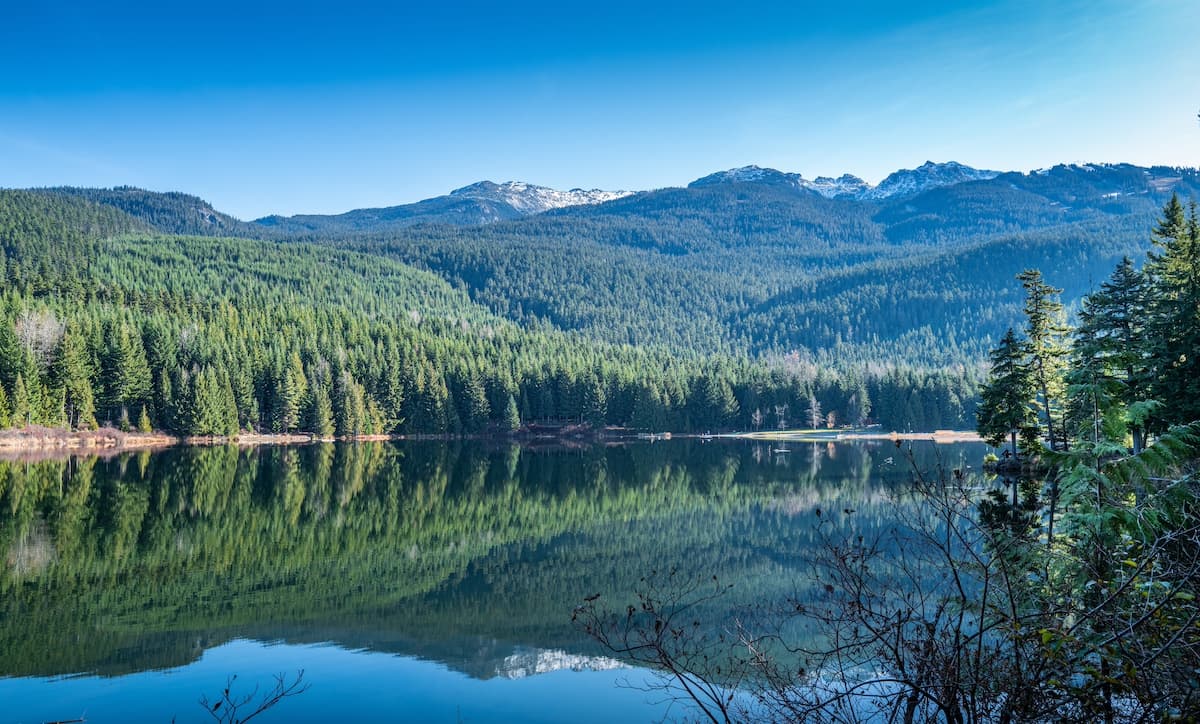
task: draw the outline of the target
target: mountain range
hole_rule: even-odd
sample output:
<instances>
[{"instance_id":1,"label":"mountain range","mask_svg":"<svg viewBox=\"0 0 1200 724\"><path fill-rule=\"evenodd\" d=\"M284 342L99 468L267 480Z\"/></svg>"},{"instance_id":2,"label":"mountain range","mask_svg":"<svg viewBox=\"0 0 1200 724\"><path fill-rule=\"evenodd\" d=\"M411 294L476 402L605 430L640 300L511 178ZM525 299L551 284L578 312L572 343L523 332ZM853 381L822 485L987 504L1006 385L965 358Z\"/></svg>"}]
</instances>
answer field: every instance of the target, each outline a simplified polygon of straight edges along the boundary
<instances>
[{"instance_id":1,"label":"mountain range","mask_svg":"<svg viewBox=\"0 0 1200 724\"><path fill-rule=\"evenodd\" d=\"M160 233L314 242L390 259L434 273L463 290L491 312L524 325L546 325L609 343L666 346L679 351L784 354L797 350L830 360L868 359L938 365L978 359L1019 315L1019 288L1012 277L1024 268L1038 266L1070 305L1107 276L1122 255L1139 258L1149 246L1150 228L1168 196L1200 197L1200 174L1196 169L1115 164L1066 164L1028 173L979 170L957 163L931 163L895 172L874 187L853 176L808 179L799 174L751 166L711 174L684 186L645 191L559 191L525 183L480 182L418 203L329 215L271 216L246 223L218 211L196 196L132 189L42 189L39 193L69 195L121 210Z\"/></svg>"},{"instance_id":2,"label":"mountain range","mask_svg":"<svg viewBox=\"0 0 1200 724\"><path fill-rule=\"evenodd\" d=\"M1052 198L1065 204L1078 199L1093 201L1147 193L1160 194L1189 178L1189 170L1165 167L1141 168L1124 164L1064 165L1028 173L981 170L956 162L936 163L929 161L916 168L895 171L874 186L854 175L808 179L799 174L751 165L710 174L687 184L688 189L746 184L772 187L801 194L810 193L829 199L885 203L912 198L933 190L976 182L995 181L1012 189L1041 193L1049 191ZM599 204L629 197L657 193L653 191L558 190L519 181L497 183L481 181L440 196L392 207L360 209L334 215L267 216L252 222L282 234L377 231L425 223L470 226L517 219L554 210ZM1081 174L1094 176L1080 184Z\"/></svg>"},{"instance_id":3,"label":"mountain range","mask_svg":"<svg viewBox=\"0 0 1200 724\"><path fill-rule=\"evenodd\" d=\"M301 215L286 217L275 215L257 219L255 223L283 233L302 233L336 231L360 231L409 226L420 223L441 223L467 226L514 219L559 208L600 203L628 196L632 192L574 189L565 191L514 181L497 184L490 181L481 181L453 191L446 195L408 204L382 208L360 209L336 215Z\"/></svg>"},{"instance_id":4,"label":"mountain range","mask_svg":"<svg viewBox=\"0 0 1200 724\"><path fill-rule=\"evenodd\" d=\"M711 175L686 186L638 192L557 192L524 184L479 184L413 205L262 223L232 218L196 196L131 188L0 190L0 260L13 299L0 326L0 382L27 419L58 426L79 400L37 353L41 331L74 330L74 391L91 389L99 422L135 418L194 435L242 429L289 429L301 424L297 390L320 389L304 402L313 430L473 431L531 420L578 419L650 429L717 429L750 426L755 409L804 409L814 396L841 420L873 419L896 430L970 426L987 354L1009 327L1022 325L1023 293L1016 274L1037 267L1070 310L1126 257L1144 261L1155 225L1171 195L1200 198L1200 171L1118 164L1061 165L1031 173L976 171L957 164L927 164L867 188L852 179L820 179L750 167ZM68 403L31 406L21 381L37 378L37 399ZM142 368L130 387L124 369Z\"/></svg>"},{"instance_id":5,"label":"mountain range","mask_svg":"<svg viewBox=\"0 0 1200 724\"><path fill-rule=\"evenodd\" d=\"M938 163L929 161L915 169L904 169L891 173L875 187L855 175L845 174L836 178L820 176L812 180L803 178L801 174L781 172L774 169L749 166L715 173L692 182L688 187L736 183L761 183L812 191L826 198L843 198L863 200L877 200L911 196L930 189L971 181L987 180L999 176L999 172L975 169L956 162Z\"/></svg>"},{"instance_id":6,"label":"mountain range","mask_svg":"<svg viewBox=\"0 0 1200 724\"><path fill-rule=\"evenodd\" d=\"M674 188L646 191L560 190L519 181L498 182L480 181L437 197L389 207L356 209L340 214L269 215L247 223L219 211L200 198L179 192L154 192L127 186L108 189L59 187L42 191L77 196L121 209L165 232L252 236L330 233L376 232L422 224L474 226L519 219L551 211L603 204L633 196L649 200ZM1096 209L1120 207L1132 197L1158 198L1176 189L1188 195L1197 184L1196 169L1172 167L1140 167L1128 164L1064 164L1027 173L981 170L953 161L942 163L928 161L917 168L896 170L874 186L853 174L809 179L799 174L753 165L716 172L690 182L685 188L693 190L715 187L757 186L845 201L876 202L881 217L895 218L894 202L910 200L939 189L981 182L992 182L958 190L954 195L985 195L1003 190L1039 196L1069 212L1073 205ZM903 207L929 207L922 198Z\"/></svg>"}]
</instances>

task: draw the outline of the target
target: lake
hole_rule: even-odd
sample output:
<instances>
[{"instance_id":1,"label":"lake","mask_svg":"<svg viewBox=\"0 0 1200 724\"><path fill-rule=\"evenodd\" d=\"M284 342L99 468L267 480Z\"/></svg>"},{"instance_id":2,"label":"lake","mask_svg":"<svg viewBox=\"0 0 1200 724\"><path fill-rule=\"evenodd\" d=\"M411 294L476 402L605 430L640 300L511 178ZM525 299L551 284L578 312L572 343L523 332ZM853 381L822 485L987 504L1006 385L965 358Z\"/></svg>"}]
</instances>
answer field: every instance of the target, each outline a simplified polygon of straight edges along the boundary
<instances>
[{"instance_id":1,"label":"lake","mask_svg":"<svg viewBox=\"0 0 1200 724\"><path fill-rule=\"evenodd\" d=\"M638 687L649 674L614 660L571 623L571 611L589 595L623 605L642 576L672 567L735 584L730 602L781 597L803 585L806 557L815 544L816 509L855 509L854 525L876 530L890 526L896 510L893 495L909 481L913 469L891 442L777 443L717 439L577 447L421 442L198 448L0 464L0 721L211 722L197 699L217 696L234 674L233 694L269 688L274 674L303 672L310 689L264 713L257 721L652 722L677 712ZM911 443L917 468L980 466L984 445Z\"/></svg>"}]
</instances>

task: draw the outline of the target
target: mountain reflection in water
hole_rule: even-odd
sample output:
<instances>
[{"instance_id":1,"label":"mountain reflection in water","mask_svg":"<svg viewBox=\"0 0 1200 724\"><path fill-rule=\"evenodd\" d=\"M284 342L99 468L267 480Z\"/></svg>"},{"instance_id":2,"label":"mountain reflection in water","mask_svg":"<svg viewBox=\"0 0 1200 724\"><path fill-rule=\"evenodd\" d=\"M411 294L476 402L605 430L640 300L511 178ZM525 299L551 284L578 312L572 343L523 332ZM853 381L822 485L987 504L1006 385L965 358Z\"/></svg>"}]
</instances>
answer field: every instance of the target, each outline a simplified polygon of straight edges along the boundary
<instances>
[{"instance_id":1,"label":"mountain reflection in water","mask_svg":"<svg viewBox=\"0 0 1200 724\"><path fill-rule=\"evenodd\" d=\"M733 582L742 597L767 598L801 586L804 554L814 543L815 508L855 507L855 526L887 527L895 508L889 490L901 490L910 475L890 443L791 444L788 456L772 455L769 446L749 442L682 440L577 449L525 449L508 444L408 442L249 448L190 448L115 456L0 463L0 677L9 694L17 682L80 674L114 677L191 665L213 650L237 641L304 644L327 643L343 650L395 654L436 663L477 680L513 680L554 671L607 671L621 666L572 627L569 614L583 598L597 593L622 602L641 575L675 565ZM914 449L921 467L979 465L984 446L917 444ZM342 683L347 702L355 698L353 680Z\"/></svg>"}]
</instances>

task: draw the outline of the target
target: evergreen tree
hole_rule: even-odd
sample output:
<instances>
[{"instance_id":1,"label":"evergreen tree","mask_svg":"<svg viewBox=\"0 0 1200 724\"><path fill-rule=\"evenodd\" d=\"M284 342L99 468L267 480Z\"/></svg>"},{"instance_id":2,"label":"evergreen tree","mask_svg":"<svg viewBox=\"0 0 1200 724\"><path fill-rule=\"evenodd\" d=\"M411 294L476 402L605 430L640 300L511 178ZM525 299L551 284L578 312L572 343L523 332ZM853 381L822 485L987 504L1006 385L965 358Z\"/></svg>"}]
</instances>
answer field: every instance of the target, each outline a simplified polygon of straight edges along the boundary
<instances>
[{"instance_id":1,"label":"evergreen tree","mask_svg":"<svg viewBox=\"0 0 1200 724\"><path fill-rule=\"evenodd\" d=\"M302 408L307 405L307 399L309 392L308 382L304 367L299 352L293 349L288 359L287 374L290 379L290 384L294 388L298 403L298 407Z\"/></svg>"},{"instance_id":2,"label":"evergreen tree","mask_svg":"<svg viewBox=\"0 0 1200 724\"><path fill-rule=\"evenodd\" d=\"M506 403L503 421L504 429L510 433L519 429L521 425L521 421L515 397L510 392Z\"/></svg>"},{"instance_id":3,"label":"evergreen tree","mask_svg":"<svg viewBox=\"0 0 1200 724\"><path fill-rule=\"evenodd\" d=\"M630 424L636 429L653 432L661 432L666 430L665 415L666 404L658 387L650 383L641 386L636 395Z\"/></svg>"},{"instance_id":4,"label":"evergreen tree","mask_svg":"<svg viewBox=\"0 0 1200 724\"><path fill-rule=\"evenodd\" d=\"M315 380L310 385L309 408L306 414L306 428L319 438L328 438L333 436L335 432L332 404L327 387L323 384Z\"/></svg>"},{"instance_id":5,"label":"evergreen tree","mask_svg":"<svg viewBox=\"0 0 1200 724\"><path fill-rule=\"evenodd\" d=\"M1010 327L1000 344L990 355L991 367L989 379L981 389L981 401L977 415L977 429L981 436L992 446L1000 446L1006 438L1011 438L1011 449L1014 456L1018 454L1017 438L1021 432L1037 425L1032 406L1036 394L1034 384L1027 361L1029 352L1026 344L1017 337L1014 330Z\"/></svg>"},{"instance_id":6,"label":"evergreen tree","mask_svg":"<svg viewBox=\"0 0 1200 724\"><path fill-rule=\"evenodd\" d=\"M255 391L251 365L238 365L229 371L231 387L238 412L239 428L250 430L258 429L261 424L260 409Z\"/></svg>"},{"instance_id":7,"label":"evergreen tree","mask_svg":"<svg viewBox=\"0 0 1200 724\"><path fill-rule=\"evenodd\" d=\"M12 423L14 427L23 428L32 423L32 413L29 394L25 382L23 373L18 372L14 384L12 411Z\"/></svg>"},{"instance_id":8,"label":"evergreen tree","mask_svg":"<svg viewBox=\"0 0 1200 724\"><path fill-rule=\"evenodd\" d=\"M471 373L460 383L459 394L459 416L463 429L467 432L477 432L486 427L490 413L490 408L486 393L482 382L477 374Z\"/></svg>"},{"instance_id":9,"label":"evergreen tree","mask_svg":"<svg viewBox=\"0 0 1200 724\"><path fill-rule=\"evenodd\" d=\"M106 412L109 416L118 415L124 410L127 418L129 405L139 405L147 401L151 388L151 375L140 334L124 322L112 322L107 331L107 344L102 356L102 378L107 381L104 399Z\"/></svg>"},{"instance_id":10,"label":"evergreen tree","mask_svg":"<svg viewBox=\"0 0 1200 724\"><path fill-rule=\"evenodd\" d=\"M426 368L427 382L421 405L421 409L423 413L424 425L419 430L436 433L451 432L457 432L459 428L457 414L450 398L450 394L444 376L428 362Z\"/></svg>"},{"instance_id":11,"label":"evergreen tree","mask_svg":"<svg viewBox=\"0 0 1200 724\"><path fill-rule=\"evenodd\" d=\"M847 418L850 423L859 426L864 425L870 416L871 412L871 399L866 385L859 380L853 392L851 395L847 404Z\"/></svg>"},{"instance_id":12,"label":"evergreen tree","mask_svg":"<svg viewBox=\"0 0 1200 724\"><path fill-rule=\"evenodd\" d=\"M580 402L579 410L581 420L596 428L602 428L606 423L608 408L607 392L603 383L596 374L587 374L579 380L579 390L578 398Z\"/></svg>"},{"instance_id":13,"label":"evergreen tree","mask_svg":"<svg viewBox=\"0 0 1200 724\"><path fill-rule=\"evenodd\" d=\"M38 416L40 423L51 427L69 428L67 421L65 409L65 390L60 386L50 387L43 386L40 398L41 410Z\"/></svg>"},{"instance_id":14,"label":"evergreen tree","mask_svg":"<svg viewBox=\"0 0 1200 724\"><path fill-rule=\"evenodd\" d=\"M175 391L170 372L166 369L158 370L156 390L160 413L160 422L164 428L175 430L180 429L179 416L176 404Z\"/></svg>"},{"instance_id":15,"label":"evergreen tree","mask_svg":"<svg viewBox=\"0 0 1200 724\"><path fill-rule=\"evenodd\" d=\"M405 415L405 404L407 383L405 377L405 369L400 360L394 345L390 345L387 350L384 365L377 396L384 414L390 424L387 432L391 432L396 427L401 424Z\"/></svg>"},{"instance_id":16,"label":"evergreen tree","mask_svg":"<svg viewBox=\"0 0 1200 724\"><path fill-rule=\"evenodd\" d=\"M1063 401L1067 350L1064 340L1067 329L1063 320L1063 309L1058 297L1062 290L1045 284L1040 271L1031 268L1018 275L1026 294L1024 307L1029 367L1037 395L1037 406L1046 430L1050 450L1065 449L1067 442L1062 417L1064 413Z\"/></svg>"},{"instance_id":17,"label":"evergreen tree","mask_svg":"<svg viewBox=\"0 0 1200 724\"><path fill-rule=\"evenodd\" d=\"M220 416L221 434L232 437L239 433L239 416L231 380L227 372L222 370L219 374L220 408Z\"/></svg>"},{"instance_id":18,"label":"evergreen tree","mask_svg":"<svg viewBox=\"0 0 1200 724\"><path fill-rule=\"evenodd\" d=\"M56 382L64 391L64 408L67 426L76 429L93 429L97 427L90 363L83 337L74 331L67 331L62 340L51 373Z\"/></svg>"},{"instance_id":19,"label":"evergreen tree","mask_svg":"<svg viewBox=\"0 0 1200 724\"><path fill-rule=\"evenodd\" d=\"M342 373L338 378L335 409L336 431L339 436L351 438L364 434L368 421L367 407L362 386L354 380L353 376L348 371Z\"/></svg>"},{"instance_id":20,"label":"evergreen tree","mask_svg":"<svg viewBox=\"0 0 1200 724\"><path fill-rule=\"evenodd\" d=\"M272 398L274 408L272 412L272 428L275 432L286 433L295 429L300 422L301 400L301 391L291 371L284 370L279 372L275 380Z\"/></svg>"},{"instance_id":21,"label":"evergreen tree","mask_svg":"<svg viewBox=\"0 0 1200 724\"><path fill-rule=\"evenodd\" d=\"M12 323L0 323L0 382L11 387L15 384L16 376L24 370L24 352L14 331Z\"/></svg>"},{"instance_id":22,"label":"evergreen tree","mask_svg":"<svg viewBox=\"0 0 1200 724\"><path fill-rule=\"evenodd\" d=\"M227 379L223 379L215 367L208 366L189 376L186 395L182 396L184 413L184 432L191 435L208 436L232 435L237 433L237 419L233 401L232 390Z\"/></svg>"},{"instance_id":23,"label":"evergreen tree","mask_svg":"<svg viewBox=\"0 0 1200 724\"><path fill-rule=\"evenodd\" d=\"M1098 441L1102 424L1111 428L1116 422L1129 427L1133 435L1134 451L1139 453L1145 442L1141 415L1135 415L1138 403L1148 399L1150 376L1147 363L1145 324L1148 314L1149 299L1145 278L1126 256L1108 280L1095 292L1083 299L1072 347L1069 408L1071 416L1084 435ZM1125 436L1112 428L1113 439L1121 439Z\"/></svg>"},{"instance_id":24,"label":"evergreen tree","mask_svg":"<svg viewBox=\"0 0 1200 724\"><path fill-rule=\"evenodd\" d=\"M695 391L696 395L699 399L699 406L703 413L703 418L697 426L705 429L716 428L725 428L733 422L739 412L739 403L728 380L722 376L704 374L699 378L702 382Z\"/></svg>"},{"instance_id":25,"label":"evergreen tree","mask_svg":"<svg viewBox=\"0 0 1200 724\"><path fill-rule=\"evenodd\" d=\"M1154 241L1158 249L1150 255L1148 270L1151 281L1151 311L1147 329L1151 370L1151 387L1155 397L1162 402L1159 420L1181 423L1200 419L1200 220L1195 202L1191 203L1190 214L1186 215L1177 197L1173 196L1164 210L1164 217L1154 231Z\"/></svg>"}]
</instances>

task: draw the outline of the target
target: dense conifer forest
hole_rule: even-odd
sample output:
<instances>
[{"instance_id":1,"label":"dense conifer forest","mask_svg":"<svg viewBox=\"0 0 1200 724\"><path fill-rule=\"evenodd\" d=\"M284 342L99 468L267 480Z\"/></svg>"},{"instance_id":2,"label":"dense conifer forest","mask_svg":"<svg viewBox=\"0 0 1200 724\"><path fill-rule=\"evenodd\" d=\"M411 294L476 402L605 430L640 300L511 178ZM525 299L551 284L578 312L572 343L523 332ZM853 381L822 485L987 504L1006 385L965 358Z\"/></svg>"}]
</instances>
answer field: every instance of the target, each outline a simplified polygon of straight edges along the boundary
<instances>
[{"instance_id":1,"label":"dense conifer forest","mask_svg":"<svg viewBox=\"0 0 1200 724\"><path fill-rule=\"evenodd\" d=\"M1029 266L1062 288L1068 312L1123 257L1144 253L1163 188L1193 192L1198 181L1192 170L1059 166L1042 174L1008 174L880 202L833 198L764 183L701 183L487 224L406 223L392 228L385 219L350 233L310 216L302 229L284 220L239 222L192 196L130 188L0 191L0 251L5 283L0 311L0 425L86 429L107 424L196 435L305 431L321 435L505 432L529 423L586 423L660 432L874 424L901 431L972 427L988 351L1021 317L1023 300L1012 278Z\"/></svg>"},{"instance_id":2,"label":"dense conifer forest","mask_svg":"<svg viewBox=\"0 0 1200 724\"><path fill-rule=\"evenodd\" d=\"M879 399L876 415L922 415L938 422L966 420L970 383L916 370L895 369L869 380L787 359L771 365L735 356L680 355L668 349L599 342L546 326L525 329L490 312L437 276L385 258L310 244L227 238L166 236L147 231L143 222L103 205L63 195L12 191L0 194L0 237L7 279L0 330L0 425L90 428L106 422L126 428L159 429L194 435L305 431L324 436L395 433L463 433L513 429L526 420L626 425L648 430L750 428L756 410L775 424L798 420L815 396L829 409L866 419L871 398ZM923 386L941 395L922 395Z\"/></svg>"},{"instance_id":3,"label":"dense conifer forest","mask_svg":"<svg viewBox=\"0 0 1200 724\"><path fill-rule=\"evenodd\" d=\"M1044 441L1053 453L1081 445L1102 458L1125 450L1127 439L1139 453L1149 436L1200 420L1200 225L1200 211L1195 200L1186 206L1172 195L1153 231L1154 246L1140 268L1127 256L1113 270L1110 277L1082 299L1076 325L1068 325L1059 296L1063 290L1050 285L1039 270L1029 269L1017 276L1025 293L1024 320L1020 333L1010 327L991 355L991 373L983 387L978 430L996 446L1009 440L1012 454L1040 454Z\"/></svg>"}]
</instances>

